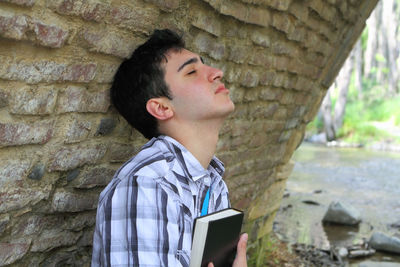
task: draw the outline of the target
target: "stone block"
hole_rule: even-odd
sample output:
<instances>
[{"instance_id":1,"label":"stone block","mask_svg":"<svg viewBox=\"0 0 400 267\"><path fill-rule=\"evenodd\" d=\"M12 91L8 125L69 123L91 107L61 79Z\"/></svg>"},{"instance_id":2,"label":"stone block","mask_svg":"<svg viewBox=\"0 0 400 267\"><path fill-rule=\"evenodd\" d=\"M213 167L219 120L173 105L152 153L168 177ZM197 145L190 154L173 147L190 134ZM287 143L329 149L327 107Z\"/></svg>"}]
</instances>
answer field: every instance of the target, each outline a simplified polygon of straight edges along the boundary
<instances>
[{"instance_id":1,"label":"stone block","mask_svg":"<svg viewBox=\"0 0 400 267\"><path fill-rule=\"evenodd\" d=\"M20 183L26 176L30 166L30 162L26 160L22 160L7 158L3 158L1 159L0 168L0 188L3 188L8 186L12 186Z\"/></svg>"},{"instance_id":2,"label":"stone block","mask_svg":"<svg viewBox=\"0 0 400 267\"><path fill-rule=\"evenodd\" d=\"M323 1L321 0L312 0L310 3L310 7L314 10L325 20L329 22L334 22L336 17L337 17L337 12L335 7L328 5Z\"/></svg>"},{"instance_id":3,"label":"stone block","mask_svg":"<svg viewBox=\"0 0 400 267\"><path fill-rule=\"evenodd\" d=\"M77 241L82 234L79 232L62 231L58 229L52 229L50 230L44 230L37 239L34 240L31 249L32 252L42 252L49 251L55 248L63 246L68 246L76 244Z\"/></svg>"},{"instance_id":4,"label":"stone block","mask_svg":"<svg viewBox=\"0 0 400 267\"><path fill-rule=\"evenodd\" d=\"M31 7L35 4L36 0L2 0L2 2L5 2L18 5L29 7Z\"/></svg>"},{"instance_id":5,"label":"stone block","mask_svg":"<svg viewBox=\"0 0 400 267\"><path fill-rule=\"evenodd\" d=\"M113 169L108 168L104 167L93 167L95 168L91 168L80 174L81 175L70 184L75 188L81 189L85 189L92 188L98 186L104 186L108 184L114 176L115 170Z\"/></svg>"},{"instance_id":6,"label":"stone block","mask_svg":"<svg viewBox=\"0 0 400 267\"><path fill-rule=\"evenodd\" d=\"M3 90L0 89L0 108L4 108L4 107L8 106L9 102L10 95L7 91Z\"/></svg>"},{"instance_id":7,"label":"stone block","mask_svg":"<svg viewBox=\"0 0 400 267\"><path fill-rule=\"evenodd\" d=\"M255 101L258 100L258 90L246 90L245 93L243 100L244 103L249 102L250 102L250 103Z\"/></svg>"},{"instance_id":8,"label":"stone block","mask_svg":"<svg viewBox=\"0 0 400 267\"><path fill-rule=\"evenodd\" d=\"M100 144L90 146L86 145L75 145L66 147L62 147L54 153L53 159L48 168L50 172L51 171L62 171L71 170L86 164L94 164L103 157L106 151L106 147Z\"/></svg>"},{"instance_id":9,"label":"stone block","mask_svg":"<svg viewBox=\"0 0 400 267\"><path fill-rule=\"evenodd\" d=\"M252 203L254 203L250 208L249 213L248 220L254 220L258 218L263 217L279 209L281 202L282 197L286 186L286 181L278 181L273 184L266 189L260 196L258 196L257 200Z\"/></svg>"},{"instance_id":10,"label":"stone block","mask_svg":"<svg viewBox=\"0 0 400 267\"><path fill-rule=\"evenodd\" d=\"M20 40L24 38L29 26L28 22L28 17L24 15L18 15L11 13L6 12L4 11L0 11L0 36L7 38L18 40Z\"/></svg>"},{"instance_id":11,"label":"stone block","mask_svg":"<svg viewBox=\"0 0 400 267\"><path fill-rule=\"evenodd\" d=\"M0 243L0 266L11 264L20 259L28 252L30 244L30 242L26 241L25 242L17 243L9 242L11 243Z\"/></svg>"},{"instance_id":12,"label":"stone block","mask_svg":"<svg viewBox=\"0 0 400 267\"><path fill-rule=\"evenodd\" d=\"M141 146L136 146L128 144L123 144L115 143L110 146L110 162L125 162L139 152Z\"/></svg>"},{"instance_id":13,"label":"stone block","mask_svg":"<svg viewBox=\"0 0 400 267\"><path fill-rule=\"evenodd\" d=\"M67 216L62 225L61 224L61 229L73 231L80 231L87 227L91 227L95 225L96 220L96 216L95 212L86 212L84 213L77 214L74 216Z\"/></svg>"},{"instance_id":14,"label":"stone block","mask_svg":"<svg viewBox=\"0 0 400 267\"><path fill-rule=\"evenodd\" d=\"M31 169L31 170L28 176L29 179L35 180L39 180L44 176L45 170L45 165L41 163L37 164Z\"/></svg>"},{"instance_id":15,"label":"stone block","mask_svg":"<svg viewBox=\"0 0 400 267\"><path fill-rule=\"evenodd\" d=\"M231 16L241 21L246 21L247 17L248 9L247 5L234 1L220 1L219 8L219 12L225 15Z\"/></svg>"},{"instance_id":16,"label":"stone block","mask_svg":"<svg viewBox=\"0 0 400 267\"><path fill-rule=\"evenodd\" d=\"M248 56L249 52L249 47L245 46L231 46L230 48L229 55L228 59L236 63L242 64L243 63L244 63Z\"/></svg>"},{"instance_id":17,"label":"stone block","mask_svg":"<svg viewBox=\"0 0 400 267\"><path fill-rule=\"evenodd\" d=\"M264 71L260 74L260 79L259 81L261 85L273 85L274 83L275 78L277 75L278 74L274 71L268 70Z\"/></svg>"},{"instance_id":18,"label":"stone block","mask_svg":"<svg viewBox=\"0 0 400 267\"><path fill-rule=\"evenodd\" d=\"M48 120L44 121L39 121L31 123L26 123L22 122L18 123L0 123L0 146L12 146L16 145L37 144L45 144L50 140L53 135L54 127L54 121Z\"/></svg>"},{"instance_id":19,"label":"stone block","mask_svg":"<svg viewBox=\"0 0 400 267\"><path fill-rule=\"evenodd\" d=\"M276 175L276 179L279 180L287 180L290 175L292 172L295 164L293 160L291 160L287 163L282 165L279 165L277 168Z\"/></svg>"},{"instance_id":20,"label":"stone block","mask_svg":"<svg viewBox=\"0 0 400 267\"><path fill-rule=\"evenodd\" d=\"M285 72L289 70L291 66L290 66L292 59L286 56L276 56L274 60L274 64L276 72L277 71L281 71Z\"/></svg>"},{"instance_id":21,"label":"stone block","mask_svg":"<svg viewBox=\"0 0 400 267\"><path fill-rule=\"evenodd\" d=\"M275 103L263 104L257 103L255 104L254 104L249 112L249 116L252 118L268 118L272 117L276 110L278 109L279 105L280 104Z\"/></svg>"},{"instance_id":22,"label":"stone block","mask_svg":"<svg viewBox=\"0 0 400 267\"><path fill-rule=\"evenodd\" d=\"M282 90L275 88L265 87L267 88L262 88L260 92L259 96L261 100L279 100L283 94L283 90Z\"/></svg>"},{"instance_id":23,"label":"stone block","mask_svg":"<svg viewBox=\"0 0 400 267\"><path fill-rule=\"evenodd\" d=\"M265 52L255 51L251 57L249 61L249 64L258 66L262 66L265 69L269 69L273 67L276 63L276 57Z\"/></svg>"},{"instance_id":24,"label":"stone block","mask_svg":"<svg viewBox=\"0 0 400 267\"><path fill-rule=\"evenodd\" d=\"M13 57L0 56L0 61L4 63L0 67L0 79L23 81L30 84L35 84L41 82L61 82L66 81L87 83L93 79L96 73L96 64L92 63L61 63L54 61L40 60L42 61L33 61L22 59L16 59Z\"/></svg>"},{"instance_id":25,"label":"stone block","mask_svg":"<svg viewBox=\"0 0 400 267\"><path fill-rule=\"evenodd\" d=\"M84 19L90 21L94 21L98 22L102 21L105 17L109 8L109 1L101 1L89 0L85 1L75 0L47 0L46 3L47 7L55 11L60 14L65 15L70 15L79 16Z\"/></svg>"},{"instance_id":26,"label":"stone block","mask_svg":"<svg viewBox=\"0 0 400 267\"><path fill-rule=\"evenodd\" d=\"M54 48L58 48L63 46L67 39L69 35L69 31L61 26L59 25L48 24L44 22L32 18L26 15L18 15L13 13L2 11L0 14L0 36L7 38L18 40L28 40L32 41L37 44L48 47Z\"/></svg>"},{"instance_id":27,"label":"stone block","mask_svg":"<svg viewBox=\"0 0 400 267\"><path fill-rule=\"evenodd\" d=\"M99 31L85 29L80 32L81 39L82 38L90 52L97 52L111 55L122 58L128 58L134 49L138 44L142 40L135 39L131 37L124 35L113 33L106 29Z\"/></svg>"},{"instance_id":28,"label":"stone block","mask_svg":"<svg viewBox=\"0 0 400 267\"><path fill-rule=\"evenodd\" d=\"M290 40L299 42L303 43L306 39L307 35L307 31L306 28L298 26L296 26L294 31L287 33L286 37Z\"/></svg>"},{"instance_id":29,"label":"stone block","mask_svg":"<svg viewBox=\"0 0 400 267\"><path fill-rule=\"evenodd\" d=\"M107 90L92 92L88 92L85 87L73 86L69 86L61 91L58 100L58 106L57 110L59 113L72 112L99 112L103 113L107 112L108 108L110 104L109 95L109 91Z\"/></svg>"},{"instance_id":30,"label":"stone block","mask_svg":"<svg viewBox=\"0 0 400 267\"><path fill-rule=\"evenodd\" d=\"M161 10L165 11L170 12L178 8L180 4L180 0L146 0L144 1L152 3L158 6Z\"/></svg>"},{"instance_id":31,"label":"stone block","mask_svg":"<svg viewBox=\"0 0 400 267\"><path fill-rule=\"evenodd\" d=\"M77 63L75 64L71 64L67 66L66 67L65 71L61 77L62 82L63 81L80 82L84 82L86 83L90 81L94 78L96 71L96 64L94 63Z\"/></svg>"},{"instance_id":32,"label":"stone block","mask_svg":"<svg viewBox=\"0 0 400 267\"><path fill-rule=\"evenodd\" d=\"M10 108L10 112L14 114L19 114L40 115L49 114L53 112L55 105L57 97L57 91L51 86L46 86L35 88L29 86L25 86L20 88L16 89L11 92L11 96L9 102Z\"/></svg>"},{"instance_id":33,"label":"stone block","mask_svg":"<svg viewBox=\"0 0 400 267\"><path fill-rule=\"evenodd\" d=\"M262 2L266 2L265 4L272 8L280 11L284 11L288 10L288 9L292 2L292 0L267 0Z\"/></svg>"},{"instance_id":34,"label":"stone block","mask_svg":"<svg viewBox=\"0 0 400 267\"><path fill-rule=\"evenodd\" d=\"M3 215L1 215L0 218L0 237L3 233L7 228L10 220L10 216L7 214Z\"/></svg>"},{"instance_id":35,"label":"stone block","mask_svg":"<svg viewBox=\"0 0 400 267\"><path fill-rule=\"evenodd\" d=\"M221 36L222 29L222 25L221 21L217 19L218 18L214 16L208 12L205 12L201 10L197 10L193 12L193 14L194 18L192 22L191 21L192 25L209 33L217 37Z\"/></svg>"},{"instance_id":36,"label":"stone block","mask_svg":"<svg viewBox=\"0 0 400 267\"><path fill-rule=\"evenodd\" d=\"M303 22L306 22L308 19L308 13L309 13L308 9L308 5L305 5L304 3L296 1L295 1L293 2L292 2L288 10L288 11L298 19Z\"/></svg>"},{"instance_id":37,"label":"stone block","mask_svg":"<svg viewBox=\"0 0 400 267\"><path fill-rule=\"evenodd\" d=\"M248 69L243 75L243 76L240 83L242 86L250 88L253 87L257 86L259 81L259 78L257 73Z\"/></svg>"},{"instance_id":38,"label":"stone block","mask_svg":"<svg viewBox=\"0 0 400 267\"><path fill-rule=\"evenodd\" d=\"M271 46L272 53L279 55L290 55L294 56L296 53L296 49L289 43L288 42L276 41L277 42L273 42Z\"/></svg>"},{"instance_id":39,"label":"stone block","mask_svg":"<svg viewBox=\"0 0 400 267\"><path fill-rule=\"evenodd\" d=\"M113 118L102 118L98 127L95 135L98 136L102 136L109 135L115 128L117 124L117 121Z\"/></svg>"},{"instance_id":40,"label":"stone block","mask_svg":"<svg viewBox=\"0 0 400 267\"><path fill-rule=\"evenodd\" d=\"M206 53L213 58L218 60L222 59L225 56L226 52L225 46L223 43L219 43L217 39L215 39L207 34L204 33L200 33L195 37L194 42L195 45L200 52L202 52Z\"/></svg>"},{"instance_id":41,"label":"stone block","mask_svg":"<svg viewBox=\"0 0 400 267\"><path fill-rule=\"evenodd\" d=\"M264 30L255 30L251 32L251 34L250 38L255 44L268 48L270 45L271 41L271 37L269 32L263 29Z\"/></svg>"},{"instance_id":42,"label":"stone block","mask_svg":"<svg viewBox=\"0 0 400 267\"><path fill-rule=\"evenodd\" d=\"M126 5L120 5L111 7L110 13L106 19L111 22L115 26L133 31L141 31L146 33L150 33L160 16L160 12L157 8L141 6L137 1L134 8Z\"/></svg>"},{"instance_id":43,"label":"stone block","mask_svg":"<svg viewBox=\"0 0 400 267\"><path fill-rule=\"evenodd\" d=\"M88 193L82 194L74 193L62 190L57 190L54 194L52 201L52 211L57 212L79 212L87 210L92 210L96 209L98 201L98 194L94 194Z\"/></svg>"},{"instance_id":44,"label":"stone block","mask_svg":"<svg viewBox=\"0 0 400 267\"><path fill-rule=\"evenodd\" d=\"M283 13L274 13L272 17L272 26L278 30L287 33L292 33L294 30L295 32L295 26L293 18L288 15L289 14Z\"/></svg>"},{"instance_id":45,"label":"stone block","mask_svg":"<svg viewBox=\"0 0 400 267\"><path fill-rule=\"evenodd\" d=\"M61 27L57 25L53 25L44 23L45 22L37 21L33 20L32 25L33 29L32 29L35 34L35 38L36 42L37 43L44 46L54 48L59 48L63 46L67 39L69 35L69 34L68 30L64 29Z\"/></svg>"},{"instance_id":46,"label":"stone block","mask_svg":"<svg viewBox=\"0 0 400 267\"><path fill-rule=\"evenodd\" d=\"M80 119L76 117L77 118L74 118L72 122L69 124L67 134L66 132L65 140L64 142L68 144L70 143L74 143L79 142L85 140L88 136L90 132L92 123L90 121L86 121L82 119Z\"/></svg>"},{"instance_id":47,"label":"stone block","mask_svg":"<svg viewBox=\"0 0 400 267\"><path fill-rule=\"evenodd\" d=\"M15 237L24 237L40 233L44 227L45 222L42 217L37 215L32 215L34 216L28 216L30 217L25 216L21 219L15 224L15 222L13 225L11 234Z\"/></svg>"},{"instance_id":48,"label":"stone block","mask_svg":"<svg viewBox=\"0 0 400 267\"><path fill-rule=\"evenodd\" d=\"M258 7L249 6L248 8L248 12L247 17L245 20L245 22L261 26L266 27L268 27L271 23L271 15L269 10Z\"/></svg>"},{"instance_id":49,"label":"stone block","mask_svg":"<svg viewBox=\"0 0 400 267\"><path fill-rule=\"evenodd\" d=\"M48 198L51 190L51 186L46 186L39 188L27 188L19 187L14 185L0 188L0 201L3 205L0 205L0 213L2 213L20 209L29 205L33 205L40 201Z\"/></svg>"},{"instance_id":50,"label":"stone block","mask_svg":"<svg viewBox=\"0 0 400 267\"><path fill-rule=\"evenodd\" d=\"M286 120L288 116L288 113L286 108L281 107L277 109L272 118L276 120L282 121L280 120Z\"/></svg>"},{"instance_id":51,"label":"stone block","mask_svg":"<svg viewBox=\"0 0 400 267\"><path fill-rule=\"evenodd\" d=\"M94 230L85 230L87 231L83 231L83 233L79 240L78 239L77 245L80 247L92 247L93 242L93 238ZM94 215L93 216L94 218Z\"/></svg>"},{"instance_id":52,"label":"stone block","mask_svg":"<svg viewBox=\"0 0 400 267\"><path fill-rule=\"evenodd\" d=\"M251 126L252 125L251 122L245 120L241 120L239 121L235 121L232 126L231 135L235 137L236 136L242 136L246 134L244 133L247 133Z\"/></svg>"},{"instance_id":53,"label":"stone block","mask_svg":"<svg viewBox=\"0 0 400 267\"><path fill-rule=\"evenodd\" d=\"M288 91L285 91L279 99L279 102L282 104L287 105L295 103L295 96L292 92Z\"/></svg>"},{"instance_id":54,"label":"stone block","mask_svg":"<svg viewBox=\"0 0 400 267\"><path fill-rule=\"evenodd\" d=\"M280 143L284 143L288 141L291 137L292 133L292 130L286 130L282 132L279 137L278 142Z\"/></svg>"},{"instance_id":55,"label":"stone block","mask_svg":"<svg viewBox=\"0 0 400 267\"><path fill-rule=\"evenodd\" d=\"M97 67L96 75L94 79L96 82L101 83L111 83L119 66L119 64L110 64L106 63L108 64L99 64Z\"/></svg>"}]
</instances>

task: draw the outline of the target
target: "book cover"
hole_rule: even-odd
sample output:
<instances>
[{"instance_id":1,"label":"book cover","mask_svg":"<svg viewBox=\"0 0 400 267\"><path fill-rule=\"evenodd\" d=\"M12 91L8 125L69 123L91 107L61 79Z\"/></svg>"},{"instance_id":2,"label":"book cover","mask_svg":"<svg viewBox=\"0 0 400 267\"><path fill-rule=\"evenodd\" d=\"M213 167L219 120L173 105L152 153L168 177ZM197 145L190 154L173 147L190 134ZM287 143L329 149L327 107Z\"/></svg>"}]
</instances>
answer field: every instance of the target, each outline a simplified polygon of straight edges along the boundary
<instances>
[{"instance_id":1,"label":"book cover","mask_svg":"<svg viewBox=\"0 0 400 267\"><path fill-rule=\"evenodd\" d=\"M207 266L209 262L213 262L215 267L231 267L236 254L236 249L239 238L244 215L242 211L231 209L226 209L204 216L196 218L194 224L191 258L190 267L200 267Z\"/></svg>"}]
</instances>

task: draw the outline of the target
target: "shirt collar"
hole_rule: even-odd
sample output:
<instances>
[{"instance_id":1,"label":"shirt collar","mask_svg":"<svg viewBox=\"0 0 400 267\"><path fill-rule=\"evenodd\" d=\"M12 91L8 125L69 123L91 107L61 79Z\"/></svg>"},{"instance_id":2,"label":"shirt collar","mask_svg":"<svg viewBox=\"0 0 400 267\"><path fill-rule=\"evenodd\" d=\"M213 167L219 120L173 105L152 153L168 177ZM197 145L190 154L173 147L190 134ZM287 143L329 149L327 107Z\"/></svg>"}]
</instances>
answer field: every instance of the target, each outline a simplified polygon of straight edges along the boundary
<instances>
[{"instance_id":1,"label":"shirt collar","mask_svg":"<svg viewBox=\"0 0 400 267\"><path fill-rule=\"evenodd\" d=\"M219 176L222 177L224 170L224 164L216 157L214 155L207 169L207 171L194 156L191 152L186 149L183 145L173 138L169 136L162 135L157 138L163 139L179 148L179 149L182 154L182 159L187 167L187 171L195 183L199 179L209 175L210 171ZM176 151L171 151L175 156Z\"/></svg>"}]
</instances>

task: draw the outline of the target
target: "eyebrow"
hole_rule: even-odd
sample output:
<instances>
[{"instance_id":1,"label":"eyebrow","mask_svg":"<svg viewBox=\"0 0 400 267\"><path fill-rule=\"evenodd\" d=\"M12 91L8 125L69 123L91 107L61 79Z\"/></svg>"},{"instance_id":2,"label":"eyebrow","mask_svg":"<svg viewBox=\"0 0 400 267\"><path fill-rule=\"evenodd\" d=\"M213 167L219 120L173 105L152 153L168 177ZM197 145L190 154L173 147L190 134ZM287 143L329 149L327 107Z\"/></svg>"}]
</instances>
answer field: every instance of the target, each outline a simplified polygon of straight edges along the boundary
<instances>
[{"instance_id":1,"label":"eyebrow","mask_svg":"<svg viewBox=\"0 0 400 267\"><path fill-rule=\"evenodd\" d=\"M199 60L197 57L192 57L194 58L191 58L185 62L179 67L177 71L179 72L187 65L197 63ZM200 57L200 61L203 63L204 63L203 59Z\"/></svg>"}]
</instances>

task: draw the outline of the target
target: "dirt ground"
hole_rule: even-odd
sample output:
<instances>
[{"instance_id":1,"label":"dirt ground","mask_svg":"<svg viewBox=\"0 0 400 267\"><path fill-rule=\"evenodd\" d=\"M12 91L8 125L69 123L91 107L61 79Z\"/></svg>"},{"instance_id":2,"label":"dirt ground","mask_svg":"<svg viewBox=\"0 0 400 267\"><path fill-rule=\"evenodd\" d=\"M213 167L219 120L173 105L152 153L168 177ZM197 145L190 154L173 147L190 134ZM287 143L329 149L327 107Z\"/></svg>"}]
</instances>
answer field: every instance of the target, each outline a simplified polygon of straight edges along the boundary
<instances>
[{"instance_id":1,"label":"dirt ground","mask_svg":"<svg viewBox=\"0 0 400 267\"><path fill-rule=\"evenodd\" d=\"M309 246L308 247L301 245L289 245L285 242L281 241L274 235L269 238L271 243L267 251L266 259L267 265L265 266L276 267L319 267L323 266L327 267L342 266L339 262L332 260L329 252L319 250Z\"/></svg>"}]
</instances>

